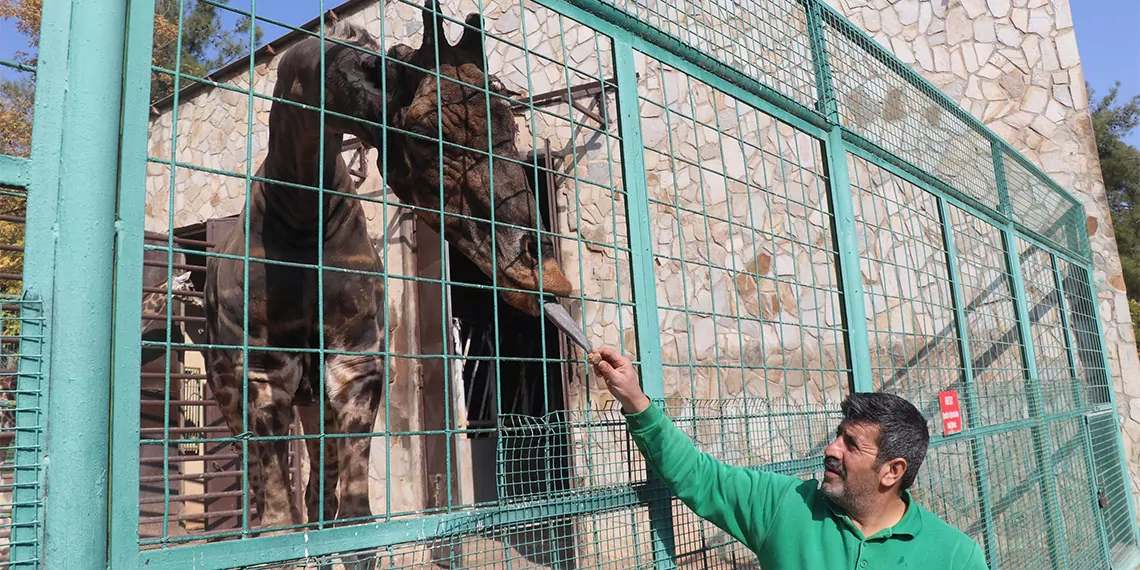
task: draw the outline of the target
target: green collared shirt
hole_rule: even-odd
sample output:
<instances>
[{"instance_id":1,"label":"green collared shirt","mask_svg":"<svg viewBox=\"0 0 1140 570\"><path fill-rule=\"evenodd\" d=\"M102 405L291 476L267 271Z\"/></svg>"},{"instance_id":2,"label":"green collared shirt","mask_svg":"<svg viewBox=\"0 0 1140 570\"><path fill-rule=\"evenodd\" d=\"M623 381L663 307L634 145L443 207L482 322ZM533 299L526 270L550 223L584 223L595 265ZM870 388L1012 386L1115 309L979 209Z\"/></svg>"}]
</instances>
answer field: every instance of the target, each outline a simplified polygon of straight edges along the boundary
<instances>
[{"instance_id":1,"label":"green collared shirt","mask_svg":"<svg viewBox=\"0 0 1140 570\"><path fill-rule=\"evenodd\" d=\"M633 439L649 464L676 496L698 515L737 539L758 556L760 565L763 569L856 570L910 569L983 570L987 568L981 548L967 536L912 500L908 491L904 497L907 507L902 520L868 538L819 491L817 481L723 464L706 453L699 452L691 439L677 428L658 406L652 405L646 410L626 417Z\"/></svg>"}]
</instances>

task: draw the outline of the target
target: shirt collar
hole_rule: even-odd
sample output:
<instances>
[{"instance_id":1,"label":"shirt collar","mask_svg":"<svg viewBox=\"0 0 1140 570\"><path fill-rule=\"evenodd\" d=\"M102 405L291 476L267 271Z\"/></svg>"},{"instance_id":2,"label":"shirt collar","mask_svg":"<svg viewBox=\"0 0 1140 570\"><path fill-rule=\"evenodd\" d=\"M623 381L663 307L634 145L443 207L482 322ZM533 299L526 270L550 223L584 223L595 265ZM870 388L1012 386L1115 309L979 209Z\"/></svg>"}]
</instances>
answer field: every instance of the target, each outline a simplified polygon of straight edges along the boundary
<instances>
[{"instance_id":1,"label":"shirt collar","mask_svg":"<svg viewBox=\"0 0 1140 570\"><path fill-rule=\"evenodd\" d=\"M923 524L922 508L914 500L909 490L904 490L902 496L906 509L902 518L894 526L886 528L869 537L864 540L881 539L885 540L896 536L905 536L913 538L921 531ZM824 501L835 515L854 532L860 534L850 517L824 496Z\"/></svg>"}]
</instances>

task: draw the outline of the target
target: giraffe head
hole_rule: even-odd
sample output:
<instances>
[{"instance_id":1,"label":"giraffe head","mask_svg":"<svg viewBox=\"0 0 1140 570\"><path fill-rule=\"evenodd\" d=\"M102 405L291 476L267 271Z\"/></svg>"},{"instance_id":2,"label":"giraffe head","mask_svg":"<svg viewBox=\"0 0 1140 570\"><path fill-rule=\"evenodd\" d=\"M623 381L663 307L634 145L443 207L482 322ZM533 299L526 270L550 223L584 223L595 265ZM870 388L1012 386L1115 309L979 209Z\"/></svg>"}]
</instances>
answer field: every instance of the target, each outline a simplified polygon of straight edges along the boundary
<instances>
[{"instance_id":1,"label":"giraffe head","mask_svg":"<svg viewBox=\"0 0 1140 570\"><path fill-rule=\"evenodd\" d=\"M523 156L516 144L517 129L507 97L511 95L498 78L485 72L481 22L479 14L468 14L463 35L454 46L447 42L434 0L426 0L424 11L424 37L418 50L399 43L388 50L387 83L391 103L386 153L387 183L402 201L415 205L418 215L488 276L495 276L503 301L531 315L541 315L545 295L567 296L573 288L553 257L551 236L543 234L535 198L521 165Z\"/></svg>"}]
</instances>

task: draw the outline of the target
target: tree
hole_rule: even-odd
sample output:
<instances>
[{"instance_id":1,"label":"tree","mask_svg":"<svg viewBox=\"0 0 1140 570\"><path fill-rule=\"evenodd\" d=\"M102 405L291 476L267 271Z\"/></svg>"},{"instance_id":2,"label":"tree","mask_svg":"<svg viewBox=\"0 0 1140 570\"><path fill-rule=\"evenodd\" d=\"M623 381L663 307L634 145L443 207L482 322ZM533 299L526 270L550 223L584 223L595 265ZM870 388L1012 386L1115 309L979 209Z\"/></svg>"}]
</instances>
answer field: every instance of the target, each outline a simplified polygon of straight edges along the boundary
<instances>
[{"instance_id":1,"label":"tree","mask_svg":"<svg viewBox=\"0 0 1140 570\"><path fill-rule=\"evenodd\" d=\"M235 25L229 29L223 24L218 7L211 3L193 0L156 0L154 15L154 46L150 62L155 68L150 77L150 100L154 101L170 95L174 88L174 66L180 64L181 73L202 77L250 50L250 16L239 16ZM40 46L40 18L43 7L43 0L0 0L0 18L11 19L16 22L16 30L24 35L33 52L17 51L15 61L35 68L35 51ZM31 105L18 105L15 97L33 89L30 79L0 81L0 109L16 109L23 118L23 122L16 116L5 116L6 122L0 124L0 142L11 138L26 144L27 137L31 135ZM260 26L253 26L253 46L260 44L262 35ZM7 149L20 147L0 147L0 152L10 154ZM179 24L181 24L181 50L179 50ZM214 0L215 3L225 3L229 0ZM179 5L185 8L179 15ZM184 86L191 80L181 80Z\"/></svg>"},{"instance_id":2,"label":"tree","mask_svg":"<svg viewBox=\"0 0 1140 570\"><path fill-rule=\"evenodd\" d=\"M1136 95L1129 101L1122 103L1118 101L1120 82L1116 83L1104 97L1096 100L1092 88L1088 89L1090 98L1092 119L1100 164L1119 252L1126 289L1129 299L1134 329L1140 333L1140 249L1140 168L1140 151L1125 142L1124 138L1140 124L1140 95Z\"/></svg>"},{"instance_id":3,"label":"tree","mask_svg":"<svg viewBox=\"0 0 1140 570\"><path fill-rule=\"evenodd\" d=\"M242 16L232 29L225 29L216 6L199 1L187 0L183 3L184 11L179 13L180 0L157 0L155 7L152 62L151 102L172 94L175 77L170 73L179 62L181 73L201 77L249 51L250 19ZM21 73L19 78L0 80L0 154L29 157L34 103L34 78L28 73ZM0 0L0 18L14 20L16 30L27 38L29 51L18 51L13 58L16 62L34 69L36 65L43 0ZM9 220L25 216L26 200L22 193L0 188L0 214L10 219L0 221L0 243L13 246L24 245L24 225ZM0 274L22 275L23 253L3 249L0 253ZM20 296L22 283L19 279L0 279L0 297ZM9 311L0 311L2 322L0 333L6 336L18 334L18 328ZM261 38L261 28L254 28L253 45L258 45ZM181 43L178 37L181 22Z\"/></svg>"}]
</instances>

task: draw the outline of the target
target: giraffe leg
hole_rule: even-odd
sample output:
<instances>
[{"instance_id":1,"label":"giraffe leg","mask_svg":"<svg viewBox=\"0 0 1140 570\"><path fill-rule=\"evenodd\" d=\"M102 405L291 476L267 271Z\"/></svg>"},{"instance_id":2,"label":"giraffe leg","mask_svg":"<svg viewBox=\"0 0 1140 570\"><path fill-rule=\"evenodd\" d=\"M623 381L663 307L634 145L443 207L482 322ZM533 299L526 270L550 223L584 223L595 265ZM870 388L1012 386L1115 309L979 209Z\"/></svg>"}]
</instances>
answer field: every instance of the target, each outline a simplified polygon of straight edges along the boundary
<instances>
[{"instance_id":1,"label":"giraffe leg","mask_svg":"<svg viewBox=\"0 0 1140 570\"><path fill-rule=\"evenodd\" d=\"M300 513L291 498L288 458L289 440L284 439L293 420L293 398L306 355L296 354L272 354L259 351L257 361L245 374L249 379L247 412L248 426L243 425L241 380L244 375L240 355L233 360L226 358L215 359L212 364L211 389L229 427L234 434L242 434L245 426L255 437L282 437L267 441L252 440L248 443L250 456L257 465L248 465L250 486L260 517L261 527L275 527L301 523Z\"/></svg>"},{"instance_id":2,"label":"giraffe leg","mask_svg":"<svg viewBox=\"0 0 1140 570\"><path fill-rule=\"evenodd\" d=\"M306 437L306 446L309 459L309 478L307 483L305 497L307 512L307 522L312 523L318 521L318 514L323 515L324 522L330 522L334 520L338 505L336 492L337 472L337 455L335 438L323 439L309 438L313 435L335 433L335 419L331 407L326 408L323 431L319 430L320 423L319 404L301 407L301 419ZM320 484L322 477L324 482L323 507L318 499L321 497ZM322 447L322 440L324 451L324 467L322 475L320 451Z\"/></svg>"},{"instance_id":3,"label":"giraffe leg","mask_svg":"<svg viewBox=\"0 0 1140 570\"><path fill-rule=\"evenodd\" d=\"M367 434L373 431L376 416L383 392L383 359L376 357L346 356L337 355L328 357L326 380L329 384L330 402L335 412L337 431L341 434ZM341 437L336 439L339 467L338 480L339 508L336 515L337 520L356 519L371 515L368 475L370 460L371 436L364 435L357 437ZM341 561L347 566L365 569L374 568L375 561L369 554L345 556ZM358 524L358 520L346 524Z\"/></svg>"},{"instance_id":4,"label":"giraffe leg","mask_svg":"<svg viewBox=\"0 0 1140 570\"><path fill-rule=\"evenodd\" d=\"M260 520L263 527L275 527L301 523L300 514L291 496L290 473L288 461L289 443L288 439L274 439L266 441L251 441L251 452L256 454L259 461L265 509ZM250 381L250 396L249 425L255 437L269 437L280 438L287 435L293 420L292 393L270 381Z\"/></svg>"}]
</instances>

